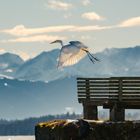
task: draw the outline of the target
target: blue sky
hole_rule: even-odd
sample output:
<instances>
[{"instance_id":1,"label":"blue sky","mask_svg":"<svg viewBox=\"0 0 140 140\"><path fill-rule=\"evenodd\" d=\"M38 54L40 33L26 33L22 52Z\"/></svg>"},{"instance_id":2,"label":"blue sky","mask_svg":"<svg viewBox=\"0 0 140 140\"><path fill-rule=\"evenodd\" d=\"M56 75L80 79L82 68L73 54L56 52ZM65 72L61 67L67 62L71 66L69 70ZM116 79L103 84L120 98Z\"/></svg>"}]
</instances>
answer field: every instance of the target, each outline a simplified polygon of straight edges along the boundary
<instances>
[{"instance_id":1,"label":"blue sky","mask_svg":"<svg viewBox=\"0 0 140 140\"><path fill-rule=\"evenodd\" d=\"M71 40L79 40L88 46L91 50L95 52L100 51L106 48L114 48L131 47L136 45L140 45L140 7L140 0L23 0L1 0L0 7L0 53L9 52L19 54L22 58L27 59L36 55L43 51L50 50L56 48L60 48L58 44L52 45L49 44L52 40L61 39L66 43Z\"/></svg>"}]
</instances>

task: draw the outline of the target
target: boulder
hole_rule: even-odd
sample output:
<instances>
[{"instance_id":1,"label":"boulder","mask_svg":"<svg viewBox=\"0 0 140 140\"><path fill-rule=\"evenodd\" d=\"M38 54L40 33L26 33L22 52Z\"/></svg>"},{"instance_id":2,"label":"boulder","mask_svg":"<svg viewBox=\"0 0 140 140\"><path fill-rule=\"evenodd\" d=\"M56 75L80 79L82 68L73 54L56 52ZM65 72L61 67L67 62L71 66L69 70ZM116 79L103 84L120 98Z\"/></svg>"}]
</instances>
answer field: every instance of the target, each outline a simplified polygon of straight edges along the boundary
<instances>
[{"instance_id":1,"label":"boulder","mask_svg":"<svg viewBox=\"0 0 140 140\"><path fill-rule=\"evenodd\" d=\"M35 130L35 136L36 140L140 140L140 121L132 121L116 122L102 121L86 120L81 119L77 120L55 120L47 122L40 123L36 125Z\"/></svg>"}]
</instances>

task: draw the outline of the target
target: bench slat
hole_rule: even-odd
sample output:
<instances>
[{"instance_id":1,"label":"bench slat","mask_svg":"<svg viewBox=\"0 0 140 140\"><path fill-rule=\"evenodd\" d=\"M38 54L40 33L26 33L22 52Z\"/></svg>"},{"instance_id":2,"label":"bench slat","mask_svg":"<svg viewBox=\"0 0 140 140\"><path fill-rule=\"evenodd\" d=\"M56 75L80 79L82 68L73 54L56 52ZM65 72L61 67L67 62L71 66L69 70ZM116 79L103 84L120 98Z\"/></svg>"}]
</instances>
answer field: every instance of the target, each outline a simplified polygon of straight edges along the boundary
<instances>
[{"instance_id":1,"label":"bench slat","mask_svg":"<svg viewBox=\"0 0 140 140\"><path fill-rule=\"evenodd\" d=\"M110 78L77 78L77 84L78 100L80 103L87 102L87 101L95 105L103 105L105 102L110 101L114 103L118 102L119 101L123 102L126 107L128 107L128 104L131 104L131 107L136 104L137 104L137 107L140 106L140 77L112 77Z\"/></svg>"}]
</instances>

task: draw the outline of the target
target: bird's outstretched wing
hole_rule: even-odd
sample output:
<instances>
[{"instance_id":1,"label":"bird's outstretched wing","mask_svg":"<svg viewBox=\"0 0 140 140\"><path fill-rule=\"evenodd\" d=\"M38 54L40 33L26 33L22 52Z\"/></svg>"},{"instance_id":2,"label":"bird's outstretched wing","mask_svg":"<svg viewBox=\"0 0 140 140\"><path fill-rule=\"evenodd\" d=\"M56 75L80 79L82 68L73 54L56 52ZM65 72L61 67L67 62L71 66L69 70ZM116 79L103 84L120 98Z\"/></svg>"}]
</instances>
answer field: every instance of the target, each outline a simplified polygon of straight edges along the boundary
<instances>
[{"instance_id":1,"label":"bird's outstretched wing","mask_svg":"<svg viewBox=\"0 0 140 140\"><path fill-rule=\"evenodd\" d=\"M92 62L93 64L95 61L99 61L99 59L93 56L94 55L90 53L87 46L85 46L82 42L78 41L70 41L69 43L82 50L86 52L87 54L87 55Z\"/></svg>"},{"instance_id":2,"label":"bird's outstretched wing","mask_svg":"<svg viewBox=\"0 0 140 140\"><path fill-rule=\"evenodd\" d=\"M89 48L82 43L83 42L77 41L70 41L69 43L74 46L80 48L87 49Z\"/></svg>"},{"instance_id":3,"label":"bird's outstretched wing","mask_svg":"<svg viewBox=\"0 0 140 140\"><path fill-rule=\"evenodd\" d=\"M69 45L67 45L63 47L62 48L60 52L60 54L58 64L58 68L68 66L73 65L77 63L85 56L86 56L86 52L82 50L81 49L76 47L71 44Z\"/></svg>"}]
</instances>

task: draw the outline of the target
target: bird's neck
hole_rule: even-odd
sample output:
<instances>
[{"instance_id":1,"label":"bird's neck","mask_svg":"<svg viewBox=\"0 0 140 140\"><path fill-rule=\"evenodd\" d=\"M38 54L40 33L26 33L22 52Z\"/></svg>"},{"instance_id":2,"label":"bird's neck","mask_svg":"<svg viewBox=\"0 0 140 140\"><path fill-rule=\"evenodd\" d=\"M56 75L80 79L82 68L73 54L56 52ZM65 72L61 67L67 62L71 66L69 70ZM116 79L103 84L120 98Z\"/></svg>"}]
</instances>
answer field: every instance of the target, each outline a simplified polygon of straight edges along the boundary
<instances>
[{"instance_id":1,"label":"bird's neck","mask_svg":"<svg viewBox=\"0 0 140 140\"><path fill-rule=\"evenodd\" d=\"M63 42L61 41L60 43L62 47L64 46Z\"/></svg>"}]
</instances>

